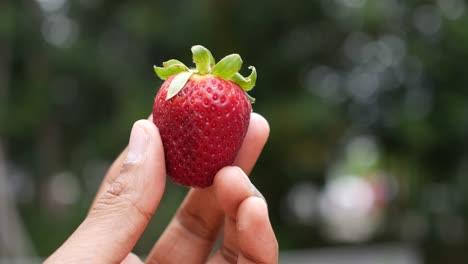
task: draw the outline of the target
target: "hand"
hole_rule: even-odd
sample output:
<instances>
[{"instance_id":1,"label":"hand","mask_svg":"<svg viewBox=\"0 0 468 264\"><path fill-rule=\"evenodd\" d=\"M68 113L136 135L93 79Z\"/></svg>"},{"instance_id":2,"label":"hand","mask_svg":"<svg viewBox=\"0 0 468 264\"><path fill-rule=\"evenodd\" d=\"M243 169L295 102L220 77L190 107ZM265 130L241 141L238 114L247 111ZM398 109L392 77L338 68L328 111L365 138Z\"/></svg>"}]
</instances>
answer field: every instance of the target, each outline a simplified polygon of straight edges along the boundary
<instances>
[{"instance_id":1,"label":"hand","mask_svg":"<svg viewBox=\"0 0 468 264\"><path fill-rule=\"evenodd\" d=\"M278 245L268 217L268 212L266 203L261 195L250 182L244 172L250 173L268 137L269 128L265 119L257 114L252 114L249 129L234 165L220 170L215 178L213 186L205 189L191 189L174 217L147 257L146 263L278 263ZM131 251L158 207L164 191L166 174L163 149L158 129L151 121L141 120L134 124L131 134L128 148L118 157L109 170L84 221L62 246L47 259L45 263L143 263ZM223 223L223 240L221 248L209 256Z\"/></svg>"}]
</instances>

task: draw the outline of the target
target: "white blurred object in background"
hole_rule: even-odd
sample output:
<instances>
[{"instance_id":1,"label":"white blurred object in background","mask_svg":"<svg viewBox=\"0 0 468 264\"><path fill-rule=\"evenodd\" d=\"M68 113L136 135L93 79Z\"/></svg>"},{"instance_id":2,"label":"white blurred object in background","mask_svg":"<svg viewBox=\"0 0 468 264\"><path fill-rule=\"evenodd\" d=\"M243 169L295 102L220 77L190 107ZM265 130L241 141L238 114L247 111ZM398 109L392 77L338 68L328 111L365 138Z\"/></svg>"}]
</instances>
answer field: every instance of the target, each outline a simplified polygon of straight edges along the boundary
<instances>
[{"instance_id":1,"label":"white blurred object in background","mask_svg":"<svg viewBox=\"0 0 468 264\"><path fill-rule=\"evenodd\" d=\"M352 176L335 177L328 183L320 200L320 210L324 227L325 236L333 240L348 242L359 242L368 240L377 229L381 219L377 204L377 196L371 184L360 177Z\"/></svg>"}]
</instances>

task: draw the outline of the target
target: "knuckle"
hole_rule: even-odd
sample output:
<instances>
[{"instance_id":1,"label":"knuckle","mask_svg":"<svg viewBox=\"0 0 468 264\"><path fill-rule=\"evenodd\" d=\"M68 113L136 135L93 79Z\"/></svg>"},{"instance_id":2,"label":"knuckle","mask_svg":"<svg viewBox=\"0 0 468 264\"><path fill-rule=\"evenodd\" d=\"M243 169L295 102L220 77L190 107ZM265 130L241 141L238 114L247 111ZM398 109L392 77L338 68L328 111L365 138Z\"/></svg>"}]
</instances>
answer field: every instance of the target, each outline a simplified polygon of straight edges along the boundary
<instances>
[{"instance_id":1,"label":"knuckle","mask_svg":"<svg viewBox=\"0 0 468 264\"><path fill-rule=\"evenodd\" d=\"M152 217L152 213L145 210L139 206L135 192L136 192L129 182L128 179L132 177L126 173L125 174L126 169L124 169L125 165L122 167L121 174L117 178L109 180L105 191L96 201L95 205L90 209L89 215L96 215L108 214L116 211L118 214L132 215L125 212L131 211L135 211L139 215L143 216L147 221Z\"/></svg>"},{"instance_id":2,"label":"knuckle","mask_svg":"<svg viewBox=\"0 0 468 264\"><path fill-rule=\"evenodd\" d=\"M226 262L230 264L234 264L238 262L238 254L231 248L225 245L223 245L220 251L223 258Z\"/></svg>"},{"instance_id":3,"label":"knuckle","mask_svg":"<svg viewBox=\"0 0 468 264\"><path fill-rule=\"evenodd\" d=\"M243 252L242 255L243 258L245 262L251 264L249 263L256 264L273 264L276 262L270 261L260 260L258 257L252 256Z\"/></svg>"},{"instance_id":4,"label":"knuckle","mask_svg":"<svg viewBox=\"0 0 468 264\"><path fill-rule=\"evenodd\" d=\"M216 233L211 226L208 221L198 214L189 210L190 209L186 209L178 212L176 216L176 219L185 230L199 238L205 240L210 241L214 241L216 238Z\"/></svg>"},{"instance_id":5,"label":"knuckle","mask_svg":"<svg viewBox=\"0 0 468 264\"><path fill-rule=\"evenodd\" d=\"M94 206L90 211L89 215L99 215L102 213L109 212L110 209L122 209L128 206L128 202L127 199L123 198L128 192L128 187L125 182L121 181L118 176L118 178L112 180L108 182L107 186L104 193L98 197Z\"/></svg>"}]
</instances>

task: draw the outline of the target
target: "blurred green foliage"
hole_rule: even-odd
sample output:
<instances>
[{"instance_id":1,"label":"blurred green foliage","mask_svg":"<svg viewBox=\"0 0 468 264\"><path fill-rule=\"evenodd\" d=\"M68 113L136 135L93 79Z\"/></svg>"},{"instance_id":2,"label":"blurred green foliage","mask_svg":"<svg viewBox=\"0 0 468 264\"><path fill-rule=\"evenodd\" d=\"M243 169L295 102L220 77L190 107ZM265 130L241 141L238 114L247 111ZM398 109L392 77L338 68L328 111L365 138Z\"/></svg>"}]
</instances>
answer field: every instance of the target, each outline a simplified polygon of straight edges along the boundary
<instances>
[{"instance_id":1,"label":"blurred green foliage","mask_svg":"<svg viewBox=\"0 0 468 264\"><path fill-rule=\"evenodd\" d=\"M217 58L235 52L241 54L246 65L255 65L260 75L252 94L257 100L253 109L267 118L271 126L270 139L253 174L253 180L268 200L272 220L282 249L310 248L340 244L324 236L320 223L306 224L298 222L286 201L292 187L306 182L320 189L326 184L333 167L343 158L347 143L355 137L366 135L374 139L378 148L378 160L372 169L391 175L398 187L397 195L386 205L381 226L376 234L362 243L397 241L412 243L422 249L428 263L460 263L467 258L468 232L468 77L466 73L468 53L468 16L465 2L460 0L418 1L389 0L381 1L354 0L230 1L225 0L175 1L46 0L28 1L4 0L0 3L0 131L4 149L12 167L24 174L23 181L31 181L30 196L25 195L24 182L17 183L19 208L38 253L47 256L64 241L84 217L106 167L127 143L131 123L150 114L154 96L161 82L151 68L173 57L190 63L190 47L197 43L209 48ZM147 252L175 211L186 190L170 183L163 202L148 230L135 250L141 254ZM70 173L78 178L78 201L67 204L58 203L50 198L50 179L62 172Z\"/></svg>"}]
</instances>

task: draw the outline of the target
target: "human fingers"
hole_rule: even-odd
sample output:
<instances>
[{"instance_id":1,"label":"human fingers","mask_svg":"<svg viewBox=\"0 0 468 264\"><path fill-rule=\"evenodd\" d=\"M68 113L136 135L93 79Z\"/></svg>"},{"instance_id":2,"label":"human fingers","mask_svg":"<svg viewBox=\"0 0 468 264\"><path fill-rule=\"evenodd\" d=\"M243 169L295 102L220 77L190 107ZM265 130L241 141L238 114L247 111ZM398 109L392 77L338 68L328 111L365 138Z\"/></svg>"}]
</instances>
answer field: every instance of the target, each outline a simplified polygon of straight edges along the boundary
<instances>
[{"instance_id":1,"label":"human fingers","mask_svg":"<svg viewBox=\"0 0 468 264\"><path fill-rule=\"evenodd\" d=\"M256 263L276 263L273 256L277 256L277 246L275 247L276 239L270 224L268 217L268 211L264 212L259 216L246 214L245 210L252 210L252 206L247 202L253 197L257 197L265 204L264 198L251 182L241 169L234 167L226 167L217 174L214 183L216 198L220 206L224 211L226 216L224 225L223 242L219 250L213 256L208 263L212 264L227 263L245 263L245 258ZM256 221L254 225L246 224L251 232L248 237L242 234L242 225L247 226L242 223ZM250 237L257 237L260 235L264 243L255 243L252 247ZM254 203L254 209L266 211L266 207L262 208L258 205Z\"/></svg>"},{"instance_id":2,"label":"human fingers","mask_svg":"<svg viewBox=\"0 0 468 264\"><path fill-rule=\"evenodd\" d=\"M138 256L137 256L133 253L129 253L125 259L119 264L143 264L143 263Z\"/></svg>"},{"instance_id":3,"label":"human fingers","mask_svg":"<svg viewBox=\"0 0 468 264\"><path fill-rule=\"evenodd\" d=\"M150 253L147 259L147 263L201 263L205 261L212 248L223 220L223 212L216 201L213 186L205 189L194 189L190 190L186 198L173 219ZM234 164L238 166L248 173L251 171L265 144L269 134L269 126L266 120L259 114L253 113L251 116L249 127L241 148Z\"/></svg>"},{"instance_id":4,"label":"human fingers","mask_svg":"<svg viewBox=\"0 0 468 264\"><path fill-rule=\"evenodd\" d=\"M254 195L258 195L258 191L253 186L250 181L241 169L237 167L226 167L219 171L215 178L214 182L215 196L220 208L224 211L225 215L224 221L223 240L220 249L212 256L208 262L209 264L228 263L237 263L239 252L239 247L237 241L236 218L239 205L247 198Z\"/></svg>"},{"instance_id":5,"label":"human fingers","mask_svg":"<svg viewBox=\"0 0 468 264\"><path fill-rule=\"evenodd\" d=\"M128 149L125 160L121 163L118 176L112 179L106 179L104 191L99 195L85 220L64 244L48 259L47 263L79 263L83 262L100 263L119 263L126 258L149 222L159 203L165 187L165 166L163 148L158 129L153 123L145 120L140 120L134 124L131 134Z\"/></svg>"},{"instance_id":6,"label":"human fingers","mask_svg":"<svg viewBox=\"0 0 468 264\"><path fill-rule=\"evenodd\" d=\"M237 226L236 224L237 235L240 252L238 262L240 264L261 263L270 264L274 264L278 263L279 250L277 241L269 219L267 205L265 201L257 197L249 197L240 204L237 214Z\"/></svg>"}]
</instances>

